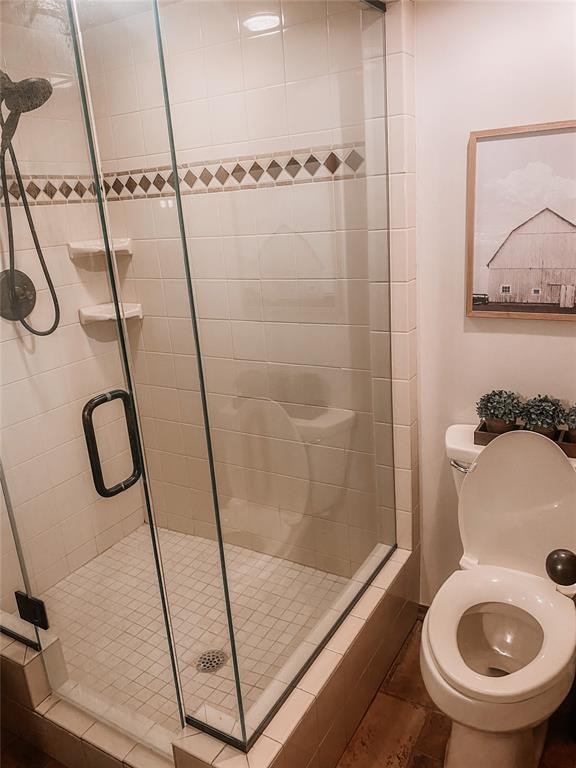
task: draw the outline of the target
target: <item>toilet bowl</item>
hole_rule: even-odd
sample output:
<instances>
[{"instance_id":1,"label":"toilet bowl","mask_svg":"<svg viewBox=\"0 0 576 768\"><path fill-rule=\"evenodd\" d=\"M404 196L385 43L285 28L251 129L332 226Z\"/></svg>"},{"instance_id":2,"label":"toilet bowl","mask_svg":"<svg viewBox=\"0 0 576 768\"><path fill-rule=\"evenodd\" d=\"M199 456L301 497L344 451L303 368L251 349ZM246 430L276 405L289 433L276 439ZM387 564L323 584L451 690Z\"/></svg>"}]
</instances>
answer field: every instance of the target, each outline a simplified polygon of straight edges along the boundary
<instances>
[{"instance_id":1,"label":"toilet bowl","mask_svg":"<svg viewBox=\"0 0 576 768\"><path fill-rule=\"evenodd\" d=\"M423 626L420 659L424 683L436 706L454 721L445 759L445 768L537 768L544 741L547 720L570 690L575 674L576 650L576 609L570 598L574 588L559 588L546 576L545 563L548 552L561 547L573 548L576 543L576 471L561 450L547 438L527 432L512 432L497 438L484 448L469 470L460 488L458 517L464 552L460 570L451 575L433 599Z\"/></svg>"}]
</instances>

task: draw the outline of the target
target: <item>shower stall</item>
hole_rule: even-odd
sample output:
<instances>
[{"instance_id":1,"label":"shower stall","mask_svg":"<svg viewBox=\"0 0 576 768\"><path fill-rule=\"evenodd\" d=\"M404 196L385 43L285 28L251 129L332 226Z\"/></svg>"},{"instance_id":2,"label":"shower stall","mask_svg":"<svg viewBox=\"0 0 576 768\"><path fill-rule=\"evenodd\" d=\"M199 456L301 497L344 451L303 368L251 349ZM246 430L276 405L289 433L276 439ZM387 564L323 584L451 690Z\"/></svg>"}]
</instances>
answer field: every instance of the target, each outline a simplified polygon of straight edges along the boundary
<instances>
[{"instance_id":1,"label":"shower stall","mask_svg":"<svg viewBox=\"0 0 576 768\"><path fill-rule=\"evenodd\" d=\"M2 565L1 631L43 651L53 691L160 750L187 723L244 750L250 747L396 547L391 380L384 7L379 3L302 0L3 0L2 13L2 166L0 313Z\"/></svg>"}]
</instances>

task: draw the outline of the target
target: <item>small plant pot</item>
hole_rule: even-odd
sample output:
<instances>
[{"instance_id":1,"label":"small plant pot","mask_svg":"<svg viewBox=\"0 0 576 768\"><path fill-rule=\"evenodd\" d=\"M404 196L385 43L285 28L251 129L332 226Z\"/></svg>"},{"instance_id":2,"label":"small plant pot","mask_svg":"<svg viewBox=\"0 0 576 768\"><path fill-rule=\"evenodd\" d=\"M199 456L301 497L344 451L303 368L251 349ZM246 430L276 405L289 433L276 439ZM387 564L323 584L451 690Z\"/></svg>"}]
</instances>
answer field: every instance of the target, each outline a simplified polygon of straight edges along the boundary
<instances>
[{"instance_id":1,"label":"small plant pot","mask_svg":"<svg viewBox=\"0 0 576 768\"><path fill-rule=\"evenodd\" d=\"M555 427L534 427L531 431L545 436L552 440L556 440L559 434L559 430Z\"/></svg>"},{"instance_id":2,"label":"small plant pot","mask_svg":"<svg viewBox=\"0 0 576 768\"><path fill-rule=\"evenodd\" d=\"M515 423L506 421L504 419L496 418L485 418L486 427L488 432L498 434L502 434L511 431L515 429Z\"/></svg>"},{"instance_id":3,"label":"small plant pot","mask_svg":"<svg viewBox=\"0 0 576 768\"><path fill-rule=\"evenodd\" d=\"M569 438L569 442L572 443L576 443L576 428L574 429L568 429L567 432Z\"/></svg>"}]
</instances>

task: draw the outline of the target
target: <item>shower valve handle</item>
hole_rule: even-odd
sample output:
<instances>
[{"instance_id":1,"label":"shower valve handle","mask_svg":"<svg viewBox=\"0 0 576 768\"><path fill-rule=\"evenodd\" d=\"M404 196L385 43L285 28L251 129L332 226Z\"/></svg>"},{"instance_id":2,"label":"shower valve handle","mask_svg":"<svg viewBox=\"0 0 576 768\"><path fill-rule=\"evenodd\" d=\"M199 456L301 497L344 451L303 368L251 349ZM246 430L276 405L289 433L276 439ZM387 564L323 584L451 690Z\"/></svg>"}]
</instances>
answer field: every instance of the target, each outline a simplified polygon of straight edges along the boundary
<instances>
[{"instance_id":1,"label":"shower valve handle","mask_svg":"<svg viewBox=\"0 0 576 768\"><path fill-rule=\"evenodd\" d=\"M576 554L569 550L565 549L556 549L549 553L546 559L546 571L549 577L557 584L563 586L570 586L576 584Z\"/></svg>"}]
</instances>

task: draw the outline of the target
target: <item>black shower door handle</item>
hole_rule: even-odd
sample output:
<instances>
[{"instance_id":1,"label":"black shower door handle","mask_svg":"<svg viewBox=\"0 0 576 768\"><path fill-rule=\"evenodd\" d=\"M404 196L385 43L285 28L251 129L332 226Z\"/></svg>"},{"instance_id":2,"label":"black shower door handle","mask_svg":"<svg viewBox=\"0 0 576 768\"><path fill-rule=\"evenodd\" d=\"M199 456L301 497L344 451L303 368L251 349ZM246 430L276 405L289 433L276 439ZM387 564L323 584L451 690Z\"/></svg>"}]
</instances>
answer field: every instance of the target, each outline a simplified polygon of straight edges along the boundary
<instances>
[{"instance_id":1,"label":"black shower door handle","mask_svg":"<svg viewBox=\"0 0 576 768\"><path fill-rule=\"evenodd\" d=\"M142 462L140 450L135 409L132 396L126 391L117 389L96 396L87 402L82 411L82 420L94 484L99 495L106 498L114 496L128 489L138 481L142 474ZM97 407L117 399L122 400L126 421L133 466L132 472L127 479L109 488L105 486L93 421L93 413Z\"/></svg>"}]
</instances>

